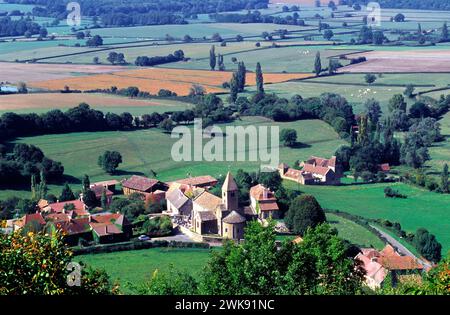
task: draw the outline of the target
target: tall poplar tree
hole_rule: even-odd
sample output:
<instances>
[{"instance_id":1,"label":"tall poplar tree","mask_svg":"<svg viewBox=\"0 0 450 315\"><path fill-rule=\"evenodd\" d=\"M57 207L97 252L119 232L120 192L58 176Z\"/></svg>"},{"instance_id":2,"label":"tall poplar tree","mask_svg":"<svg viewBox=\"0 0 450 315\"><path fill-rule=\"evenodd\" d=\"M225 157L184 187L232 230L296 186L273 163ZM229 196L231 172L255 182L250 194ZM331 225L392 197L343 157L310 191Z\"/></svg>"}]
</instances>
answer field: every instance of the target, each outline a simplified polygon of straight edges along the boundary
<instances>
[{"instance_id":1,"label":"tall poplar tree","mask_svg":"<svg viewBox=\"0 0 450 315\"><path fill-rule=\"evenodd\" d=\"M264 88L264 81L263 74L260 63L258 62L256 66L256 79L257 91L259 94L263 94L265 93Z\"/></svg>"}]
</instances>

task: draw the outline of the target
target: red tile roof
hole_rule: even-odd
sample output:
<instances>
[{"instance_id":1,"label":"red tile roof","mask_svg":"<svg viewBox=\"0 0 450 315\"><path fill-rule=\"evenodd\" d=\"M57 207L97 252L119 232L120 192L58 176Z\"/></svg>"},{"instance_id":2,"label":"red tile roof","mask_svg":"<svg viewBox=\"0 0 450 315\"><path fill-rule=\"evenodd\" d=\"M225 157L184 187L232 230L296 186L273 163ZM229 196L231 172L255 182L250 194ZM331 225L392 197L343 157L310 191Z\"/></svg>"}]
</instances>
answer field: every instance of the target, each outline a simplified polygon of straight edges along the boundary
<instances>
[{"instance_id":1,"label":"red tile roof","mask_svg":"<svg viewBox=\"0 0 450 315\"><path fill-rule=\"evenodd\" d=\"M97 199L100 199L102 197L103 193L103 191L105 188L104 186L96 185L92 186L90 188L95 194ZM106 196L112 196L115 194L112 192L108 189L106 189Z\"/></svg>"},{"instance_id":2,"label":"red tile roof","mask_svg":"<svg viewBox=\"0 0 450 315\"><path fill-rule=\"evenodd\" d=\"M260 184L257 185L250 188L250 196L259 201L270 200L276 200L276 199L273 192L269 189Z\"/></svg>"},{"instance_id":3,"label":"red tile roof","mask_svg":"<svg viewBox=\"0 0 450 315\"><path fill-rule=\"evenodd\" d=\"M39 213L36 213L32 214L28 214L23 217L23 222L24 226L32 222L36 222L41 225L45 225L46 223L41 214Z\"/></svg>"},{"instance_id":4,"label":"red tile roof","mask_svg":"<svg viewBox=\"0 0 450 315\"><path fill-rule=\"evenodd\" d=\"M389 163L386 163L378 165L380 171L384 172L388 172L390 171L390 167Z\"/></svg>"},{"instance_id":5,"label":"red tile roof","mask_svg":"<svg viewBox=\"0 0 450 315\"><path fill-rule=\"evenodd\" d=\"M159 181L155 179L150 179L145 177L133 175L132 177L127 180L125 180L122 184L123 187L143 192L150 192L150 191L153 187L154 186L159 183Z\"/></svg>"},{"instance_id":6,"label":"red tile roof","mask_svg":"<svg viewBox=\"0 0 450 315\"><path fill-rule=\"evenodd\" d=\"M213 186L217 184L218 180L211 176L207 175L205 176L201 176L183 179L174 181L175 182L184 185L188 185L200 187L209 186Z\"/></svg>"},{"instance_id":7,"label":"red tile roof","mask_svg":"<svg viewBox=\"0 0 450 315\"><path fill-rule=\"evenodd\" d=\"M313 174L318 174L324 176L328 173L328 172L333 171L327 167L316 166L309 164L305 164L303 167L302 171L305 172Z\"/></svg>"},{"instance_id":8,"label":"red tile roof","mask_svg":"<svg viewBox=\"0 0 450 315\"><path fill-rule=\"evenodd\" d=\"M84 203L80 200L73 200L71 201L59 202L57 203L49 204L49 206L52 210L52 212L61 213L62 213L66 204L73 204L78 212L82 212L85 211L85 207Z\"/></svg>"},{"instance_id":9,"label":"red tile roof","mask_svg":"<svg viewBox=\"0 0 450 315\"><path fill-rule=\"evenodd\" d=\"M270 202L263 202L259 203L259 207L261 211L278 211L279 209L279 208L276 202L274 201Z\"/></svg>"}]
</instances>

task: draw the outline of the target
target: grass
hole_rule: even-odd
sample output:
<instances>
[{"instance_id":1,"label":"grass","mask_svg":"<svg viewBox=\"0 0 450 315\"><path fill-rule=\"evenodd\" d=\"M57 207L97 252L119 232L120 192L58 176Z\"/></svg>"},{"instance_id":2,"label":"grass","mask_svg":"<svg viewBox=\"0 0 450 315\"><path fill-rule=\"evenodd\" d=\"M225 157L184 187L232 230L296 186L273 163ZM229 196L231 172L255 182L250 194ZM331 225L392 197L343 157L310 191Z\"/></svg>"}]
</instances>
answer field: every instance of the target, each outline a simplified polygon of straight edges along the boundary
<instances>
[{"instance_id":1,"label":"grass","mask_svg":"<svg viewBox=\"0 0 450 315\"><path fill-rule=\"evenodd\" d=\"M330 225L338 230L338 234L341 238L345 239L354 244L360 247L382 249L385 244L374 234L368 230L364 227L350 220L344 218L338 215L331 213L326 213L327 220Z\"/></svg>"},{"instance_id":2,"label":"grass","mask_svg":"<svg viewBox=\"0 0 450 315\"><path fill-rule=\"evenodd\" d=\"M325 208L344 211L353 214L368 218L377 218L390 220L392 222L399 222L404 230L408 232L414 232L419 228L424 227L434 234L443 247L443 253L446 253L450 248L450 235L448 232L450 229L450 195L444 195L431 192L404 184L400 183L365 184L338 186L300 186L291 182L286 182L286 186L291 189L299 190L305 193L314 195L322 206ZM408 196L406 199L385 198L383 189L389 186Z\"/></svg>"},{"instance_id":3,"label":"grass","mask_svg":"<svg viewBox=\"0 0 450 315\"><path fill-rule=\"evenodd\" d=\"M377 227L379 229L388 234L393 238L404 246L412 253L417 257L421 257L423 255L420 255L420 254L415 247L406 241L405 239L401 238L398 236L393 232L378 224L371 224Z\"/></svg>"},{"instance_id":4,"label":"grass","mask_svg":"<svg viewBox=\"0 0 450 315\"><path fill-rule=\"evenodd\" d=\"M445 138L445 140L441 142L433 144L429 151L431 158L431 160L426 163L426 166L430 167L426 172L439 176L443 169L444 164L446 163L450 165L450 111L439 122L441 125L441 133Z\"/></svg>"},{"instance_id":5,"label":"grass","mask_svg":"<svg viewBox=\"0 0 450 315\"><path fill-rule=\"evenodd\" d=\"M210 255L210 250L204 249L155 248L149 249L117 252L101 254L95 254L76 256L75 259L95 268L100 268L106 270L111 279L119 282L121 291L127 294L133 293L131 289L126 284L131 283L136 286L150 280L153 273L157 270L162 272L169 271L173 269L188 272L193 276L200 276L203 268L209 259Z\"/></svg>"},{"instance_id":6,"label":"grass","mask_svg":"<svg viewBox=\"0 0 450 315\"><path fill-rule=\"evenodd\" d=\"M234 57L240 61L244 61L248 70L253 71L256 67L256 63L260 61L263 72L311 72L314 68L314 62L317 51L320 51L323 65L325 68L328 64L327 57L348 53L355 51L355 48L342 50L340 49L330 49L329 46L311 46L305 47L300 46L296 47L280 47L248 52L237 52L226 54L224 58L225 69L232 70L236 69L237 65L230 60ZM209 59L202 59L186 63L174 63L167 66L169 67L199 69L209 69Z\"/></svg>"},{"instance_id":7,"label":"grass","mask_svg":"<svg viewBox=\"0 0 450 315\"><path fill-rule=\"evenodd\" d=\"M122 153L123 161L115 178L120 179L128 177L132 174L143 174L150 177L150 170L156 171L159 180L172 180L186 177L189 172L193 176L205 175L207 174L218 177L224 175L228 170L235 172L240 168L250 171L257 171L260 165L259 161L233 162L222 161L202 162L174 162L171 156L172 145L178 139L171 139L170 135L164 133L156 129L125 132L107 132L77 133L21 138L18 142L33 144L41 148L48 157L61 162L65 168L65 174L79 180L84 174L88 174L93 182L112 178L97 166L97 157L107 150L116 150ZM339 146L345 144L328 124L318 120L308 120L285 123L275 123L260 117L244 117L242 121L238 121L233 124L264 126L277 126L281 129L286 128L292 128L296 130L300 141L303 145L299 148L280 147L280 153L281 161L291 165L298 160L306 160L310 155L331 156ZM10 195L11 191L0 191L0 199ZM52 193L60 194L61 187L53 186ZM77 183L73 189L80 189ZM28 196L30 192L24 192ZM248 153L248 146L245 151Z\"/></svg>"},{"instance_id":8,"label":"grass","mask_svg":"<svg viewBox=\"0 0 450 315\"><path fill-rule=\"evenodd\" d=\"M169 111L180 111L193 107L190 104L174 100L160 99L132 99L120 96L101 94L72 94L50 93L38 94L6 95L0 98L0 114L11 111L18 113L43 113L53 109L58 109L65 110L69 108L74 107L83 102L90 104L92 108L107 112L118 113L129 112L133 115L138 116L154 112L163 113Z\"/></svg>"}]
</instances>

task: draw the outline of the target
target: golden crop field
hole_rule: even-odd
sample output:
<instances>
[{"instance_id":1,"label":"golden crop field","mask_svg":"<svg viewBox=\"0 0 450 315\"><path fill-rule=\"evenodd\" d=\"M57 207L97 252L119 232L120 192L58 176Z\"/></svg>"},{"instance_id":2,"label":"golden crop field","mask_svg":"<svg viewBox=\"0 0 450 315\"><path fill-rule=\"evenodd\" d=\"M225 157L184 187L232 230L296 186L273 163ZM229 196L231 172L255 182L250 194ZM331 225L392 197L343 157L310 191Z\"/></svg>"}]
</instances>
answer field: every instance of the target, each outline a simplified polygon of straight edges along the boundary
<instances>
[{"instance_id":1,"label":"golden crop field","mask_svg":"<svg viewBox=\"0 0 450 315\"><path fill-rule=\"evenodd\" d=\"M232 72L218 71L194 70L155 68L146 68L146 69L123 71L114 73L50 80L32 83L31 87L49 90L62 90L66 85L72 90L79 90L84 91L98 89L106 89L115 86L120 89L135 86L141 90L154 94L158 93L160 89L166 89L174 92L181 96L189 94L191 86L195 84L202 85L208 93L218 93L228 91L222 87L223 82L228 82L232 76ZM277 83L289 81L295 79L302 79L311 77L312 73L268 73L264 74L264 83ZM247 73L247 85L256 85L256 79L254 73Z\"/></svg>"}]
</instances>

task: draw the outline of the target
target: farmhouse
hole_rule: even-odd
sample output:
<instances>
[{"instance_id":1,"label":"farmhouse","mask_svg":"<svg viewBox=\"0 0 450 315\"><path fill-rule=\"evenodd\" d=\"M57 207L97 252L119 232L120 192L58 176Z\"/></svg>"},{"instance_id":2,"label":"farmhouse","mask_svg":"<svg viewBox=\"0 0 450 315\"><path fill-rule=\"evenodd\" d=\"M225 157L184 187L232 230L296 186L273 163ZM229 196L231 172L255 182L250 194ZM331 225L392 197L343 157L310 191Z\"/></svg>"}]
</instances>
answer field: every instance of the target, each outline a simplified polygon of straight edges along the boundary
<instances>
[{"instance_id":1,"label":"farmhouse","mask_svg":"<svg viewBox=\"0 0 450 315\"><path fill-rule=\"evenodd\" d=\"M182 187L179 185L175 186L180 186L172 189L169 188L168 192L166 193L166 197L167 209L166 213L170 215L180 215L188 217L191 215L193 205L192 203L192 199L188 197L188 194L191 194L192 191Z\"/></svg>"},{"instance_id":2,"label":"farmhouse","mask_svg":"<svg viewBox=\"0 0 450 315\"><path fill-rule=\"evenodd\" d=\"M396 252L394 248L390 245L387 245L381 252L371 248L363 248L359 254L355 258L362 262L362 266L366 273L365 277L367 286L373 289L380 288L385 282L388 275L391 275L392 286L400 282L410 279L420 280L420 274L424 268L424 267L413 258L409 256L402 256Z\"/></svg>"},{"instance_id":3,"label":"farmhouse","mask_svg":"<svg viewBox=\"0 0 450 315\"><path fill-rule=\"evenodd\" d=\"M132 177L122 182L122 186L123 190L125 196L128 196L134 193L139 193L146 197L164 195L168 188L166 184L159 181L155 179L150 179L145 177L133 175Z\"/></svg>"},{"instance_id":4,"label":"farmhouse","mask_svg":"<svg viewBox=\"0 0 450 315\"><path fill-rule=\"evenodd\" d=\"M255 213L257 213L260 219L275 218L273 219L279 218L279 208L274 193L267 188L260 184L255 186L251 187L250 192L250 198L251 204L250 206Z\"/></svg>"},{"instance_id":5,"label":"farmhouse","mask_svg":"<svg viewBox=\"0 0 450 315\"><path fill-rule=\"evenodd\" d=\"M101 214L92 215L91 220L89 225L92 227L93 235L94 240L101 244L125 241L130 239L132 235L132 225L126 218L123 214L115 213L116 214L108 213L99 213Z\"/></svg>"},{"instance_id":6,"label":"farmhouse","mask_svg":"<svg viewBox=\"0 0 450 315\"><path fill-rule=\"evenodd\" d=\"M244 229L247 221L256 218L256 213L246 211L238 205L238 188L231 174L232 173L228 173L222 187L222 199L205 190L193 200L192 221L193 230L197 233L203 235L217 235L224 238L239 240L244 238Z\"/></svg>"},{"instance_id":7,"label":"farmhouse","mask_svg":"<svg viewBox=\"0 0 450 315\"><path fill-rule=\"evenodd\" d=\"M106 196L106 205L108 206L111 204L114 193L105 186L101 185L91 185L90 188L95 194L97 200L100 201L101 201L103 194L104 192Z\"/></svg>"},{"instance_id":8,"label":"farmhouse","mask_svg":"<svg viewBox=\"0 0 450 315\"><path fill-rule=\"evenodd\" d=\"M334 155L332 158L328 159L313 156L303 162L299 165L301 169L298 170L290 168L287 164L283 163L279 165L278 170L282 178L296 182L303 185L321 184L328 185L333 185L339 182L339 177L340 171L336 162L336 158Z\"/></svg>"}]
</instances>

